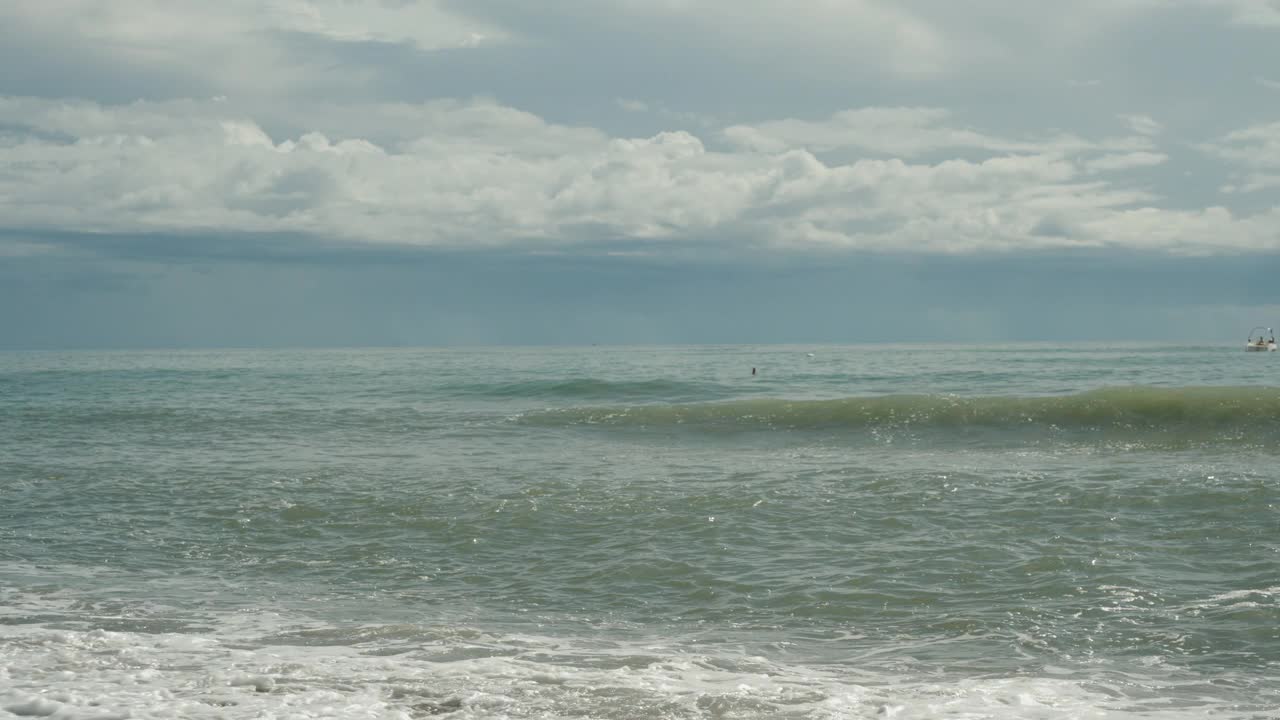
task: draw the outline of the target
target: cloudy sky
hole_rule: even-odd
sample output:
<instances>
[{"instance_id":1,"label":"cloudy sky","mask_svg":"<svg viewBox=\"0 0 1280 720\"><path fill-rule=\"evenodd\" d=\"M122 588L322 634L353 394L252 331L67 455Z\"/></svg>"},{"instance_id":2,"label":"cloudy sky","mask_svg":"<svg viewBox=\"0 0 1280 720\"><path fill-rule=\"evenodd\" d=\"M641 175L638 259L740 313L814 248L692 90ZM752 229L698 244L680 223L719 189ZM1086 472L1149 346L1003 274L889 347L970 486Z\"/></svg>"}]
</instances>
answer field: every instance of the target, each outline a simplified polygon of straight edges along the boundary
<instances>
[{"instance_id":1,"label":"cloudy sky","mask_svg":"<svg viewBox=\"0 0 1280 720\"><path fill-rule=\"evenodd\" d=\"M790 0L221 0L10 0L0 4L0 348L562 343L975 341L1060 339L1241 340L1251 326L1280 323L1280 0Z\"/></svg>"}]
</instances>

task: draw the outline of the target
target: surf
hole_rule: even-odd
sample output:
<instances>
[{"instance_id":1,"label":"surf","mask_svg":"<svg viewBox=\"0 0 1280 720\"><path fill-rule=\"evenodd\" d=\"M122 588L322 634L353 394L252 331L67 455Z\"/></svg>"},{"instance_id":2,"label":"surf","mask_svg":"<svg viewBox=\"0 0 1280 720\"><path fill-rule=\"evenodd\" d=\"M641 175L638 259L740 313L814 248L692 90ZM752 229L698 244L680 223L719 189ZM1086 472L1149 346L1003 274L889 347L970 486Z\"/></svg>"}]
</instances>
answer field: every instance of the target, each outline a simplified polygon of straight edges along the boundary
<instances>
[{"instance_id":1,"label":"surf","mask_svg":"<svg viewBox=\"0 0 1280 720\"><path fill-rule=\"evenodd\" d=\"M1158 434L1172 432L1223 436L1234 432L1280 434L1280 389L1243 387L1154 387L1133 386L1096 389L1067 395L1025 396L967 396L948 394L897 394L820 399L763 398L713 402L584 406L528 412L521 421L542 426L596 426L639 429L743 430L806 431L835 430L1005 431L1024 434L1083 433Z\"/></svg>"}]
</instances>

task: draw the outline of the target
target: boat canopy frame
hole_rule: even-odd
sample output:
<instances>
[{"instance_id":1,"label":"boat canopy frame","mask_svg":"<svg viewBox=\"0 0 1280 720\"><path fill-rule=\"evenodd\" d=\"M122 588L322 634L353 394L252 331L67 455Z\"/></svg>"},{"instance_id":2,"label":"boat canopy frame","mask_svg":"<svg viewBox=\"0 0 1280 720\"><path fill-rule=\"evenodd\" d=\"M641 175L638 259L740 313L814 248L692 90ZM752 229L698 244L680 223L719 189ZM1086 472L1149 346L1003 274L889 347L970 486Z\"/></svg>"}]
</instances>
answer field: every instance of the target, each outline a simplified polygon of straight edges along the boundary
<instances>
[{"instance_id":1,"label":"boat canopy frame","mask_svg":"<svg viewBox=\"0 0 1280 720\"><path fill-rule=\"evenodd\" d=\"M1250 331L1247 342L1252 343L1256 342L1260 343L1265 341L1270 342L1275 342L1274 332L1271 327L1256 326ZM1255 342L1254 338L1255 333L1258 337ZM1267 335L1271 336L1269 338L1265 337Z\"/></svg>"}]
</instances>

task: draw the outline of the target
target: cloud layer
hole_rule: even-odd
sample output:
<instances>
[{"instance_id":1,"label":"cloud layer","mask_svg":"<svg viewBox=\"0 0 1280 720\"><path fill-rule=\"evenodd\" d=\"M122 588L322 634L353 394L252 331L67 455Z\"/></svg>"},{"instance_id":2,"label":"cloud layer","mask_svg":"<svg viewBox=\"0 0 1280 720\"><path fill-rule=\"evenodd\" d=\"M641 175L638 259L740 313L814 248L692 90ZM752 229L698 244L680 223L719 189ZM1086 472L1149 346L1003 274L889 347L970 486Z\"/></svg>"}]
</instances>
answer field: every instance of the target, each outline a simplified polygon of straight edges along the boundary
<instances>
[{"instance_id":1,"label":"cloud layer","mask_svg":"<svg viewBox=\"0 0 1280 720\"><path fill-rule=\"evenodd\" d=\"M1193 106L1123 101L1110 88L1139 85L1143 32L1209 18L1215 39L1243 33L1263 44L1243 45L1241 57L1279 57L1280 10L1265 0L1093 1L1059 6L983 0L964 6L933 0L772 3L736 1L599 3L563 0L535 9L510 0L411 2L293 0L168 3L151 0L21 1L0 7L0 37L15 55L36 44L49 50L0 72L0 215L9 254L38 252L47 234L285 233L326 243L563 252L582 245L642 254L688 245L769 252L855 250L964 254L1083 247L1198 254L1280 250L1280 205L1268 194L1280 185L1280 96L1270 90L1267 67L1219 66L1255 93L1208 124ZM1131 43L1136 62L1109 69L1099 63L1121 45ZM699 86L683 88L676 62L683 62ZM748 100L755 94L797 101L768 105Z\"/></svg>"},{"instance_id":2,"label":"cloud layer","mask_svg":"<svg viewBox=\"0 0 1280 720\"><path fill-rule=\"evenodd\" d=\"M862 108L815 121L785 120L727 127L703 137L681 129L638 138L612 137L598 129L553 124L526 112L483 100L363 106L358 114L340 106L307 106L318 128L294 137L274 137L258 122L224 101L165 101L111 106L85 101L3 98L0 107L9 127L0 146L0 212L11 229L124 233L204 231L299 233L343 242L451 247L513 246L545 249L616 240L715 242L737 247L961 252L1083 246L1164 249L1185 252L1272 250L1280 246L1275 208L1242 217L1219 205L1188 209L1168 208L1139 173L1165 165L1169 159L1147 133L1088 139L1065 133L1013 140L963 127L946 111L934 108ZM1239 191L1260 191L1280 169L1280 125L1243 128L1205 145L1200 152L1239 166Z\"/></svg>"}]
</instances>

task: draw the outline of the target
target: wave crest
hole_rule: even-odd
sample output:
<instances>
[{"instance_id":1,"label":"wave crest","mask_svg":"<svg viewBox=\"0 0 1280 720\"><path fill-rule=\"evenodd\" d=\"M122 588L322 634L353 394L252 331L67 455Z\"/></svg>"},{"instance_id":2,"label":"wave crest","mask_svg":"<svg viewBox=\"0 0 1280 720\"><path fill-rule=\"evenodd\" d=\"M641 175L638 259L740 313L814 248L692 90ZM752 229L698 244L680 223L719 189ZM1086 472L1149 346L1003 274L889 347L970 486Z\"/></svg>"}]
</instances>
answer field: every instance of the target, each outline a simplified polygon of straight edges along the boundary
<instances>
[{"instance_id":1,"label":"wave crest","mask_svg":"<svg viewBox=\"0 0 1280 720\"><path fill-rule=\"evenodd\" d=\"M1208 387L1165 388L1125 387L1094 390L1066 396L994 396L912 395L862 396L822 400L758 399L700 403L566 408L527 414L522 419L540 425L600 425L626 427L664 427L681 426L715 428L814 430L847 428L992 429L1129 430L1137 431L1192 430L1220 431L1236 428L1280 428L1280 388Z\"/></svg>"}]
</instances>

